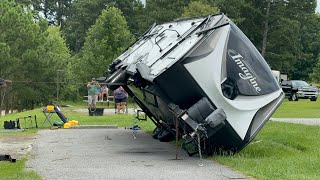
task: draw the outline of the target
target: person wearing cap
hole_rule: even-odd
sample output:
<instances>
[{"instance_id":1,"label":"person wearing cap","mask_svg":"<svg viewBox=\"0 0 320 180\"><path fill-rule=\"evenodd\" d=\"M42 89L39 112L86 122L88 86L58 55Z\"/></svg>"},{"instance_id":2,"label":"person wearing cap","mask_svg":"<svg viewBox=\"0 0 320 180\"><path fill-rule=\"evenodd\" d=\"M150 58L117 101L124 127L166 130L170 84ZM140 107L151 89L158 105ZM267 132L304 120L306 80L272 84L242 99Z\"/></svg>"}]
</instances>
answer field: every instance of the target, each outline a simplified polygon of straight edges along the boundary
<instances>
[{"instance_id":1,"label":"person wearing cap","mask_svg":"<svg viewBox=\"0 0 320 180\"><path fill-rule=\"evenodd\" d=\"M92 78L91 82L88 82L87 86L88 90L88 108L93 109L97 108L96 107L96 103L98 99L98 95L100 86L96 80L95 78Z\"/></svg>"}]
</instances>

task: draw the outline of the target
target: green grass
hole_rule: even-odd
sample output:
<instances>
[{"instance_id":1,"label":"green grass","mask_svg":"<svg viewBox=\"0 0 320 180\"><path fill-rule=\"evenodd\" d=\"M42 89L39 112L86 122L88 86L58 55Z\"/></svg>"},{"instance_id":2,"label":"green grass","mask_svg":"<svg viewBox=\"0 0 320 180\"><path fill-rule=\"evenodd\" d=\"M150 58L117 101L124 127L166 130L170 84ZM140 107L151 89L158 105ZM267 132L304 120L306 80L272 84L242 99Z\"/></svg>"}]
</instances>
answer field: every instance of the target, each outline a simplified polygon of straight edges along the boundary
<instances>
[{"instance_id":1,"label":"green grass","mask_svg":"<svg viewBox=\"0 0 320 180\"><path fill-rule=\"evenodd\" d=\"M284 123L276 122L268 122L257 136L255 140L240 152L232 156L214 156L208 159L213 159L240 172L258 179L320 179L320 173L319 169L320 165L320 126L308 126ZM88 116L88 113L79 113L74 110L80 107L86 107L85 103L70 104L76 107L61 108L62 111L69 120L78 120L80 125L117 125L121 127L128 127L134 125L139 125L145 132L151 133L155 126L150 120L146 121L139 121L130 115L115 115L93 116ZM320 118L320 101L312 102L308 100L300 100L296 102L285 100L273 117L285 117L289 118L296 117L307 117ZM0 162L0 180L5 171L5 179L40 179L34 172L24 172L23 168L25 160L19 162L15 165L14 163ZM38 107L36 110L13 114L0 118L0 125L2 125L4 120L14 119L20 117L31 115L37 115L38 122L41 123L44 121L44 116ZM0 133L0 136L23 136L27 134L33 134L38 131L35 129L30 129L21 133ZM59 117L53 114L52 120L60 121ZM19 174L14 177L10 171L12 169ZM43 127L48 129L48 126Z\"/></svg>"},{"instance_id":2,"label":"green grass","mask_svg":"<svg viewBox=\"0 0 320 180\"><path fill-rule=\"evenodd\" d=\"M315 101L311 101L307 99L299 99L299 101L288 101L286 98L283 103L281 105L276 111L274 115L271 117L278 118L320 118L320 100Z\"/></svg>"},{"instance_id":3,"label":"green grass","mask_svg":"<svg viewBox=\"0 0 320 180\"><path fill-rule=\"evenodd\" d=\"M75 108L63 108L62 110L67 118L68 117L69 120L75 120L79 121L79 125L116 125L120 127L127 127L135 125L139 125L145 132L152 132L155 127L155 125L150 120L146 121L140 121L136 119L133 115L118 114L99 116L88 116L88 113L81 113L75 112Z\"/></svg>"},{"instance_id":4,"label":"green grass","mask_svg":"<svg viewBox=\"0 0 320 180\"><path fill-rule=\"evenodd\" d=\"M40 180L42 179L36 172L32 171L27 171L24 169L27 159L23 159L16 162L17 163L12 163L8 161L0 161L0 179L5 180Z\"/></svg>"},{"instance_id":5,"label":"green grass","mask_svg":"<svg viewBox=\"0 0 320 180\"><path fill-rule=\"evenodd\" d=\"M268 122L259 134L255 140L239 153L238 153L233 156L214 156L213 159L247 175L259 179L320 179L320 174L319 168L320 166L320 140L320 126L309 126L292 124L275 122Z\"/></svg>"}]
</instances>

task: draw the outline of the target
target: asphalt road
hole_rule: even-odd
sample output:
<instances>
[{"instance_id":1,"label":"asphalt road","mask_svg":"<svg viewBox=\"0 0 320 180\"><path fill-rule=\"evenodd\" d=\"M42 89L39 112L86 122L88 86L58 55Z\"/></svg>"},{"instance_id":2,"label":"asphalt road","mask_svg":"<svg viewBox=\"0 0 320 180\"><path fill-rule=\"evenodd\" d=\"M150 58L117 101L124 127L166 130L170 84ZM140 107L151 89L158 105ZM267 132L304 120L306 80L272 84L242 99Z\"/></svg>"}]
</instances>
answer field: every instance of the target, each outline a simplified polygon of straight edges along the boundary
<instances>
[{"instance_id":1,"label":"asphalt road","mask_svg":"<svg viewBox=\"0 0 320 180\"><path fill-rule=\"evenodd\" d=\"M115 180L122 179L179 179L195 179L199 180L224 179L246 179L246 177L232 170L213 161L203 160L203 166L199 166L199 157L192 157L186 156L184 152L180 150L179 157L180 160L175 160L176 150L175 146L171 143L164 143L154 140L151 136L139 131L134 139L132 130L118 129L61 129L57 130L43 130L39 131L34 140L30 158L27 164L27 169L34 170L47 180L56 179L111 179Z\"/></svg>"}]
</instances>

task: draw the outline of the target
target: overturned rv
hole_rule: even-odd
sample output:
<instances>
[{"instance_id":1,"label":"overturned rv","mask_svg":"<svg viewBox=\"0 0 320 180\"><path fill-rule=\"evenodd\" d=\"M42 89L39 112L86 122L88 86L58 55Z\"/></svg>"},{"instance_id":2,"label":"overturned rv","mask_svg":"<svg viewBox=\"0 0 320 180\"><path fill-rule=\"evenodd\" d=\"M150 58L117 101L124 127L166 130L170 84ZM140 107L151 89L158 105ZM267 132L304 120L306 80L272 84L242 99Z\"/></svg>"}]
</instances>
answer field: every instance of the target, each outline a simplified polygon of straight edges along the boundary
<instances>
[{"instance_id":1,"label":"overturned rv","mask_svg":"<svg viewBox=\"0 0 320 180\"><path fill-rule=\"evenodd\" d=\"M239 151L251 142L283 100L284 95L265 60L254 46L241 30L224 15L220 14L212 16L186 19L182 19L158 25L154 25L145 33L110 65L109 70L111 76L107 79L107 83L112 90L122 85L128 93L148 116L157 126L152 136L162 141L170 141L177 135L185 140L184 145L193 146L197 149L200 145L203 152L210 154L217 151L225 150L233 152Z\"/></svg>"}]
</instances>

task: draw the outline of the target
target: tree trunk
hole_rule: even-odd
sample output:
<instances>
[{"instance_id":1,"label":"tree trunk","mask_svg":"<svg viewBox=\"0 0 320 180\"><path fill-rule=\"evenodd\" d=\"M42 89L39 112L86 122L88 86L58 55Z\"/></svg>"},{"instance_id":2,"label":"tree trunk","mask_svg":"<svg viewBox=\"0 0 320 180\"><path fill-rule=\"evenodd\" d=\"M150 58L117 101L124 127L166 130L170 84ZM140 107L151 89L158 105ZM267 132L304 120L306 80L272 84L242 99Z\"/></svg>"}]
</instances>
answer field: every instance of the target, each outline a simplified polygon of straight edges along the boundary
<instances>
[{"instance_id":1,"label":"tree trunk","mask_svg":"<svg viewBox=\"0 0 320 180\"><path fill-rule=\"evenodd\" d=\"M264 26L263 38L262 45L261 54L264 58L265 56L267 45L267 41L269 28L269 24L270 8L271 0L267 0L266 19L265 17Z\"/></svg>"},{"instance_id":2,"label":"tree trunk","mask_svg":"<svg viewBox=\"0 0 320 180\"><path fill-rule=\"evenodd\" d=\"M62 10L63 8L61 4L61 0L58 0L57 4L57 8L56 12L57 14L57 18L58 26L62 26L62 14L63 14Z\"/></svg>"},{"instance_id":3,"label":"tree trunk","mask_svg":"<svg viewBox=\"0 0 320 180\"><path fill-rule=\"evenodd\" d=\"M45 0L44 3L44 7L43 12L46 20L47 19L48 21L48 6L47 8L48 4L47 0Z\"/></svg>"},{"instance_id":4,"label":"tree trunk","mask_svg":"<svg viewBox=\"0 0 320 180\"><path fill-rule=\"evenodd\" d=\"M5 99L5 104L4 102L5 106L4 104L5 108L5 113L6 115L9 114L9 108L10 110L9 105L9 100L8 95Z\"/></svg>"},{"instance_id":5,"label":"tree trunk","mask_svg":"<svg viewBox=\"0 0 320 180\"><path fill-rule=\"evenodd\" d=\"M2 104L3 100L2 102L3 98L3 94L4 95L0 89L0 118L2 115L2 106L3 102Z\"/></svg>"},{"instance_id":6,"label":"tree trunk","mask_svg":"<svg viewBox=\"0 0 320 180\"><path fill-rule=\"evenodd\" d=\"M14 111L15 107L14 103L15 105L15 103L14 99L15 100L14 96L15 98L15 94L13 91L11 98L11 115Z\"/></svg>"}]
</instances>

